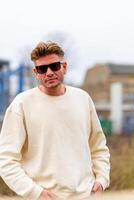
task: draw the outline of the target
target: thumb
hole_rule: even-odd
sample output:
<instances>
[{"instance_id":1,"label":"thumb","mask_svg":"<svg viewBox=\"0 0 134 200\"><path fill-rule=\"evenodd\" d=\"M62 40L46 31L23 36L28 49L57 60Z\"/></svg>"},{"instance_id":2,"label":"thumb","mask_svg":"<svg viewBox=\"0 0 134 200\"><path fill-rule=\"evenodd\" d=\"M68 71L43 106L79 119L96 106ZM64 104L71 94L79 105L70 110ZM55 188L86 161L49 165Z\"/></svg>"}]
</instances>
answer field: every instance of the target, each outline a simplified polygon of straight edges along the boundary
<instances>
[{"instance_id":1,"label":"thumb","mask_svg":"<svg viewBox=\"0 0 134 200\"><path fill-rule=\"evenodd\" d=\"M97 191L99 186L97 185L99 184L95 183L94 184L92 188L92 192L96 192Z\"/></svg>"}]
</instances>

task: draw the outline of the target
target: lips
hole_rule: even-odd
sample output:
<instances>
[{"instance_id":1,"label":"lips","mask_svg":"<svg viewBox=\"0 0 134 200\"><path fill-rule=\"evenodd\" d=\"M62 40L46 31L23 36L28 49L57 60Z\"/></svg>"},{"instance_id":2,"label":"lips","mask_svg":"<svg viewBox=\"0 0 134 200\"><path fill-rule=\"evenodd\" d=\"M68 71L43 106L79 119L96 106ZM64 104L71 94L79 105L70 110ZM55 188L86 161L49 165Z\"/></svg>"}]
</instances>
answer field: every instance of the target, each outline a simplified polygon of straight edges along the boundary
<instances>
[{"instance_id":1,"label":"lips","mask_svg":"<svg viewBox=\"0 0 134 200\"><path fill-rule=\"evenodd\" d=\"M56 81L58 79L54 78L56 79L50 79L46 80L47 82Z\"/></svg>"}]
</instances>

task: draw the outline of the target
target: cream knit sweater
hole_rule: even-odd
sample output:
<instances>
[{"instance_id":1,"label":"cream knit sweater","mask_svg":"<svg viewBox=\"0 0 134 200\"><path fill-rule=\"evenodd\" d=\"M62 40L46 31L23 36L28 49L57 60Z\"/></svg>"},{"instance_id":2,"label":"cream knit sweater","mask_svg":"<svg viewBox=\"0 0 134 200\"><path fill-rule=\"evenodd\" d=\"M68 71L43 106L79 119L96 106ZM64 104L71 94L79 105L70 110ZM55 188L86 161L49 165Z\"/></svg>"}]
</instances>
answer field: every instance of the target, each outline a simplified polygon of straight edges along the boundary
<instances>
[{"instance_id":1,"label":"cream knit sweater","mask_svg":"<svg viewBox=\"0 0 134 200\"><path fill-rule=\"evenodd\" d=\"M8 186L14 191L25 198L38 199L43 189L46 188L50 190L62 199L82 199L90 196L90 194L94 181L97 181L101 183L104 189L109 185L109 171L110 167L109 162L109 153L104 135L97 116L93 102L87 93L80 89L68 86L66 86L66 94L59 96L49 96L40 91L38 87L26 91L17 95L8 108L6 112L0 136L0 174Z\"/></svg>"}]
</instances>

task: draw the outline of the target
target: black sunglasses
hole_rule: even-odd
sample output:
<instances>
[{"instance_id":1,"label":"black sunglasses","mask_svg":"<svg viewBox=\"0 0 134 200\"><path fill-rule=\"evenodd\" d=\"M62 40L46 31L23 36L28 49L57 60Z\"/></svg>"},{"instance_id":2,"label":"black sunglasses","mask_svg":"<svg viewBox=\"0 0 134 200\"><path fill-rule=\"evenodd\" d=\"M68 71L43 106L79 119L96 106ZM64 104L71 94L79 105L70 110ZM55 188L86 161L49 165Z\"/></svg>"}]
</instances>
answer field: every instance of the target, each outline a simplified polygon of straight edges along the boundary
<instances>
[{"instance_id":1,"label":"black sunglasses","mask_svg":"<svg viewBox=\"0 0 134 200\"><path fill-rule=\"evenodd\" d=\"M60 70L61 66L61 64L64 64L64 62L60 61L58 62L57 62L46 65L35 66L35 67L37 71L37 73L42 74L46 73L49 67L52 71L55 71L53 72Z\"/></svg>"}]
</instances>

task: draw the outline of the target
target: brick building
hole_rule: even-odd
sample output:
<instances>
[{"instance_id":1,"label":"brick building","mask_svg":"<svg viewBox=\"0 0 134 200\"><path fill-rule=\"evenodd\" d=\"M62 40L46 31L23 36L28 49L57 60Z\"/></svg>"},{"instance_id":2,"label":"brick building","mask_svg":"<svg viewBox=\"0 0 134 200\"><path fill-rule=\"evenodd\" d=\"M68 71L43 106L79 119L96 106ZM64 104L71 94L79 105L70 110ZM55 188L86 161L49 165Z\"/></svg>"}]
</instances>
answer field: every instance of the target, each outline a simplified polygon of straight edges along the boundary
<instances>
[{"instance_id":1,"label":"brick building","mask_svg":"<svg viewBox=\"0 0 134 200\"><path fill-rule=\"evenodd\" d=\"M88 69L85 78L82 88L88 92L92 98L96 106L97 111L99 116L103 116L105 118L110 118L111 114L111 98L112 100L111 92L111 88L114 83L120 83L122 87L122 107L123 119L125 119L129 117L134 119L134 65L123 65L107 63L108 64L97 64L92 68Z\"/></svg>"}]
</instances>

